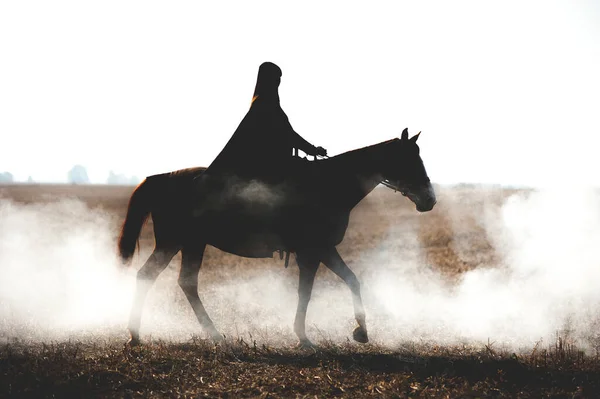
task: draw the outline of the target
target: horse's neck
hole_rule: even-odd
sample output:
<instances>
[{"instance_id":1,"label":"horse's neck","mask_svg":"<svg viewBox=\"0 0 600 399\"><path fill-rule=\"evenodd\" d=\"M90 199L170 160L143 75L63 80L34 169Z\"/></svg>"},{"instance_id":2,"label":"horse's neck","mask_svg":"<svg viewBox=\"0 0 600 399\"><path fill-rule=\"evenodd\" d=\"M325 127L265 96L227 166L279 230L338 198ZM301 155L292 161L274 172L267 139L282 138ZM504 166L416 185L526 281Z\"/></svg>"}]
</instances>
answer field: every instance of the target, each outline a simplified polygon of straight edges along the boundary
<instances>
[{"instance_id":1,"label":"horse's neck","mask_svg":"<svg viewBox=\"0 0 600 399\"><path fill-rule=\"evenodd\" d=\"M351 210L353 208L369 194L381 183L382 179L380 175L374 174L373 175L363 176L358 176L358 188L354 196L349 197L349 204Z\"/></svg>"},{"instance_id":2,"label":"horse's neck","mask_svg":"<svg viewBox=\"0 0 600 399\"><path fill-rule=\"evenodd\" d=\"M330 159L332 171L337 175L331 182L336 182L333 195L338 195L344 198L338 198L344 204L344 208L352 209L378 185L383 179L380 168L380 160L382 156L382 148L389 142L384 142L375 145L344 153Z\"/></svg>"}]
</instances>

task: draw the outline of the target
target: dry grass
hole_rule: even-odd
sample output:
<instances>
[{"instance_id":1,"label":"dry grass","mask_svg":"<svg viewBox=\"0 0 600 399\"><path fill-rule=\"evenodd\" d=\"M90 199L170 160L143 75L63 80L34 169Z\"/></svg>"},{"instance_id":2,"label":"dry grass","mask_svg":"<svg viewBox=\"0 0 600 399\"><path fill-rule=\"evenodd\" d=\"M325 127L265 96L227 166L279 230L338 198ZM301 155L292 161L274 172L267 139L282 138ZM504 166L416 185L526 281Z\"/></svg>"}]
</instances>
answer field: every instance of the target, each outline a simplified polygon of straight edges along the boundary
<instances>
[{"instance_id":1,"label":"dry grass","mask_svg":"<svg viewBox=\"0 0 600 399\"><path fill-rule=\"evenodd\" d=\"M11 397L178 397L439 397L572 397L594 397L600 390L600 370L598 360L585 357L581 353L564 348L533 352L529 357L506 353L497 353L490 346L480 349L464 348L414 347L392 351L372 346L323 344L315 351L259 346L240 340L216 346L205 341L193 340L186 344L150 343L138 348L128 349L113 343L59 343L43 345L8 345L0 350L2 362L0 380L1 394Z\"/></svg>"},{"instance_id":2,"label":"dry grass","mask_svg":"<svg viewBox=\"0 0 600 399\"><path fill-rule=\"evenodd\" d=\"M586 355L562 336L552 345L539 344L527 354L516 354L497 350L492 343L482 347L443 347L410 343L405 347L390 350L370 344L363 346L348 342L344 343L322 342L317 350L301 350L294 347L258 345L250 339L235 337L218 346L193 337L185 344L153 341L134 349L123 348L122 343L98 337L84 342L56 342L41 344L12 342L0 347L0 396L17 397L348 397L596 397L600 391L600 361L598 357ZM362 203L353 213L345 241L338 248L349 264L363 252L376 247L392 229L400 236L415 237L425 256L426 266L435 269L451 280L472 269L502 263L501 254L497 253L477 220L484 209L500 205L513 191L496 188L482 189L464 187L439 190L439 205L429 214L418 214L411 203L390 191L379 190ZM87 186L16 185L0 187L0 196L24 203L36 203L59 197L71 196L80 198L92 207L101 207L115 215L115 233L123 219L132 187ZM271 262L237 258L209 247L205 259L204 280L218 282L214 272L220 263L232 264L242 272L250 266L255 268L273 267ZM141 242L144 254L152 247L151 222L143 231ZM418 226L417 232L404 226Z\"/></svg>"}]
</instances>

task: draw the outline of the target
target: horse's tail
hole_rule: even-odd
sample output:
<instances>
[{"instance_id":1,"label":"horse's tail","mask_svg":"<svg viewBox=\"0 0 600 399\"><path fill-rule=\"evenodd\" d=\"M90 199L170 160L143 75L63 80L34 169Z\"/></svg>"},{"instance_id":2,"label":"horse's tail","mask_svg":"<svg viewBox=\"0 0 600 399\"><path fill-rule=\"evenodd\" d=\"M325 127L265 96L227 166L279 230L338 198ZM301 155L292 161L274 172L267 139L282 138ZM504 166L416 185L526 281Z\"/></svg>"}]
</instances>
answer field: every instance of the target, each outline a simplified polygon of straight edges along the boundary
<instances>
[{"instance_id":1,"label":"horse's tail","mask_svg":"<svg viewBox=\"0 0 600 399\"><path fill-rule=\"evenodd\" d=\"M149 190L149 181L146 179L136 187L131 196L128 206L126 217L122 227L118 243L119 255L124 263L129 263L135 251L136 246L139 242L139 235L144 224L151 212L151 196Z\"/></svg>"}]
</instances>

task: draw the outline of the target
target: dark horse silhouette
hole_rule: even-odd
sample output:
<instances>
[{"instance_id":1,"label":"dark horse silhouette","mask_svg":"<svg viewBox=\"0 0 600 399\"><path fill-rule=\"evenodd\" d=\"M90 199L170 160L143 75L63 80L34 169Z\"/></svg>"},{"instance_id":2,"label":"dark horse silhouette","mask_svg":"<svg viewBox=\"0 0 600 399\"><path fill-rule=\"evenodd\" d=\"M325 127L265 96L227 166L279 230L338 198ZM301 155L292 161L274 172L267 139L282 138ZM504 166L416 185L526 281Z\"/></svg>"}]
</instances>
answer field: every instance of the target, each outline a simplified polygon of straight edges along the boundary
<instances>
[{"instance_id":1,"label":"dark horse silhouette","mask_svg":"<svg viewBox=\"0 0 600 399\"><path fill-rule=\"evenodd\" d=\"M295 253L299 271L299 299L294 325L294 330L302 345L310 345L305 330L306 313L316 272L321 262L342 279L352 291L355 316L358 326L353 333L354 340L364 343L368 341L367 329L358 280L337 252L336 247L342 240L348 225L351 210L380 183L398 191L415 203L419 212L430 211L436 203L435 194L420 156L417 144L418 134L409 139L406 128L400 137L323 160L310 161L298 159L298 167L288 180L275 187L262 185L258 182L244 182L231 178L216 185L197 184L206 168L195 168L151 176L139 185L132 194L119 241L120 256L125 263L132 258L141 229L147 217L152 214L156 246L152 254L137 274L137 286L129 326L132 346L139 343L139 331L144 300L150 287L178 251L182 251L182 262L178 282L190 303L200 323L215 341L222 339L206 311L198 295L198 276L205 248L209 244L224 251L246 257L271 258L276 250Z\"/></svg>"}]
</instances>

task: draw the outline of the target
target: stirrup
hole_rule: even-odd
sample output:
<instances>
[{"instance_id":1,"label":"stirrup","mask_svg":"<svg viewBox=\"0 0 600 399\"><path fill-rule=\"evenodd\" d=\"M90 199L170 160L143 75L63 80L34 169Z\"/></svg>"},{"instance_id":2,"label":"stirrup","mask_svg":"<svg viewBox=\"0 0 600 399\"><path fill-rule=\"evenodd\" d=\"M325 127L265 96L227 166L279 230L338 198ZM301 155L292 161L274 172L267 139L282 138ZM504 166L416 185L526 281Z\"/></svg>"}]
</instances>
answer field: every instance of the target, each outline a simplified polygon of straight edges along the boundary
<instances>
[{"instance_id":1,"label":"stirrup","mask_svg":"<svg viewBox=\"0 0 600 399\"><path fill-rule=\"evenodd\" d=\"M290 253L290 251L285 251L281 249L278 250L280 256L280 260L283 259L283 255L284 251L286 253L285 262L285 267L286 269L289 265Z\"/></svg>"}]
</instances>

